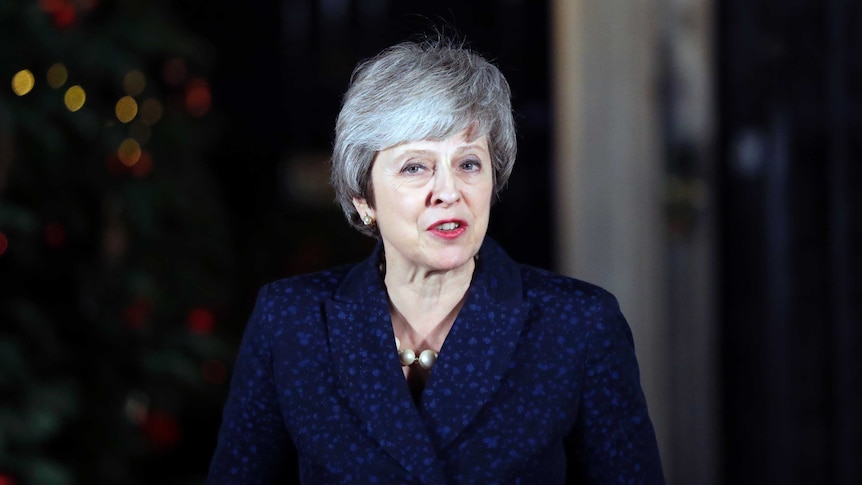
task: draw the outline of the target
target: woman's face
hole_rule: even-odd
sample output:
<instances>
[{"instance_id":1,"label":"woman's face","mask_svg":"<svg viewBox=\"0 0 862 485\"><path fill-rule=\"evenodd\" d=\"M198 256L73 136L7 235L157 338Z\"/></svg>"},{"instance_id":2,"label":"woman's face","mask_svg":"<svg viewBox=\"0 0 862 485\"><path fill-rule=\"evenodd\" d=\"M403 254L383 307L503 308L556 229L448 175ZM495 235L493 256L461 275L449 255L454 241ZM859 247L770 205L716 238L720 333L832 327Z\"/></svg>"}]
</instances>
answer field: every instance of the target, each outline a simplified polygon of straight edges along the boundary
<instances>
[{"instance_id":1,"label":"woman's face","mask_svg":"<svg viewBox=\"0 0 862 485\"><path fill-rule=\"evenodd\" d=\"M425 140L405 143L382 150L376 156L371 173L375 207L371 208L364 199L355 199L354 204L361 216L369 215L376 220L387 257L387 271L391 271L394 264L408 270L446 271L459 268L468 263L479 250L487 230L493 191L493 169L486 135L470 140L465 130L441 141Z\"/></svg>"}]
</instances>

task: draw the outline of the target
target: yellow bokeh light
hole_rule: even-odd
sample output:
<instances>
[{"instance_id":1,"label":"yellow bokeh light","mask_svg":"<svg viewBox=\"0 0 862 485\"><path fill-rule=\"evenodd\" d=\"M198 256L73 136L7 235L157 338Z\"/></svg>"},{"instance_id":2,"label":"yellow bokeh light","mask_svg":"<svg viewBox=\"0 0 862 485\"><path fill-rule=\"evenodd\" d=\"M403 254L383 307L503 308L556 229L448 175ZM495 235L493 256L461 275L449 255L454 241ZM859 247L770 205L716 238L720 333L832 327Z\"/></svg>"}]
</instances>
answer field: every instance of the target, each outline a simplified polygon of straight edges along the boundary
<instances>
[{"instance_id":1,"label":"yellow bokeh light","mask_svg":"<svg viewBox=\"0 0 862 485\"><path fill-rule=\"evenodd\" d=\"M132 70L125 75L123 82L123 88L126 93L131 96L136 96L143 92L146 85L146 80L144 74L139 70Z\"/></svg>"},{"instance_id":2,"label":"yellow bokeh light","mask_svg":"<svg viewBox=\"0 0 862 485\"><path fill-rule=\"evenodd\" d=\"M35 79L31 71L27 70L22 70L14 75L12 81L12 89L15 94L19 96L25 95L31 91L35 84Z\"/></svg>"},{"instance_id":3,"label":"yellow bokeh light","mask_svg":"<svg viewBox=\"0 0 862 485\"><path fill-rule=\"evenodd\" d=\"M123 123L127 123L134 119L138 112L138 106L136 101L130 96L123 96L116 104L115 109L115 113L119 121Z\"/></svg>"},{"instance_id":4,"label":"yellow bokeh light","mask_svg":"<svg viewBox=\"0 0 862 485\"><path fill-rule=\"evenodd\" d=\"M67 81L68 77L68 72L66 67L61 63L56 63L49 68L47 72L47 81L50 86L55 89L60 88Z\"/></svg>"},{"instance_id":5,"label":"yellow bokeh light","mask_svg":"<svg viewBox=\"0 0 862 485\"><path fill-rule=\"evenodd\" d=\"M163 114L163 107L161 102L155 98L149 98L142 103L141 108L141 118L147 125L153 125L160 120Z\"/></svg>"},{"instance_id":6,"label":"yellow bokeh light","mask_svg":"<svg viewBox=\"0 0 862 485\"><path fill-rule=\"evenodd\" d=\"M133 139L126 139L121 143L117 153L120 160L125 166L132 167L138 162L141 156L141 148L139 143Z\"/></svg>"},{"instance_id":7,"label":"yellow bokeh light","mask_svg":"<svg viewBox=\"0 0 862 485\"><path fill-rule=\"evenodd\" d=\"M66 106L70 111L75 112L82 108L86 100L86 94L83 88L79 85L74 85L67 90L64 97L64 101Z\"/></svg>"}]
</instances>

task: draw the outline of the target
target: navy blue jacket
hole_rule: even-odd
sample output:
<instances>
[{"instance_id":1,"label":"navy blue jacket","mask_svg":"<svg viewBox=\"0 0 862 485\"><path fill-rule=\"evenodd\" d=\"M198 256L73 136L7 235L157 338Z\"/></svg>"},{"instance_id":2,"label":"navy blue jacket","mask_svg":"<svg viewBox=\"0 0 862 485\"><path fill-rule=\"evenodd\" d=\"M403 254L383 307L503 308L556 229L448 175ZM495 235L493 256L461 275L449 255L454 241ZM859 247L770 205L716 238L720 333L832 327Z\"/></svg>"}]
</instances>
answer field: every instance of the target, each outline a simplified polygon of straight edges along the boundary
<instances>
[{"instance_id":1,"label":"navy blue jacket","mask_svg":"<svg viewBox=\"0 0 862 485\"><path fill-rule=\"evenodd\" d=\"M663 479L654 432L642 391L631 333L613 295L593 285L513 262L491 239L485 239L466 301L447 337L418 404L412 398L397 358L385 286L378 270L381 246L363 263L281 280L262 287L240 347L207 484L291 483L283 474L292 453L297 456L302 484L358 483L399 484L521 483L546 485L568 483L661 484Z\"/></svg>"}]
</instances>

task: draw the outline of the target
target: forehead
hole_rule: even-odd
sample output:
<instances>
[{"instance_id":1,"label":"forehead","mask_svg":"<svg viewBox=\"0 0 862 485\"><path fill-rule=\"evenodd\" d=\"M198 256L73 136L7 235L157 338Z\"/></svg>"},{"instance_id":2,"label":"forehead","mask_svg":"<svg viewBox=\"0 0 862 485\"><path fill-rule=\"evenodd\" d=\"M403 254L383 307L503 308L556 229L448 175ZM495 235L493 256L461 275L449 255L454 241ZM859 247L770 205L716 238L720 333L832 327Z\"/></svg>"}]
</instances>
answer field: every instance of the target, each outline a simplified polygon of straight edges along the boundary
<instances>
[{"instance_id":1,"label":"forehead","mask_svg":"<svg viewBox=\"0 0 862 485\"><path fill-rule=\"evenodd\" d=\"M427 152L431 153L444 152L458 152L476 150L487 154L488 150L488 143L487 136L483 134L475 136L468 130L464 130L447 138L440 140L421 140L406 142L381 150L380 153L396 157L400 155L418 152Z\"/></svg>"}]
</instances>

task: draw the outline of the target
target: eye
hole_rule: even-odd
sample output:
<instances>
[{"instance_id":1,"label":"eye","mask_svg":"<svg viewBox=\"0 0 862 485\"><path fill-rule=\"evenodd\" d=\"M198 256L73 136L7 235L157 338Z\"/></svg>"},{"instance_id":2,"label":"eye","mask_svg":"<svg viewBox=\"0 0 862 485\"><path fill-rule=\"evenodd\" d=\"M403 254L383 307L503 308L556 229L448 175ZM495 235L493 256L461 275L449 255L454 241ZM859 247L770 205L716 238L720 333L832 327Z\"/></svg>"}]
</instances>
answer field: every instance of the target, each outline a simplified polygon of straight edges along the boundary
<instances>
[{"instance_id":1,"label":"eye","mask_svg":"<svg viewBox=\"0 0 862 485\"><path fill-rule=\"evenodd\" d=\"M479 171L481 168L481 162L473 159L462 161L460 165L460 169L466 171L470 172Z\"/></svg>"},{"instance_id":2,"label":"eye","mask_svg":"<svg viewBox=\"0 0 862 485\"><path fill-rule=\"evenodd\" d=\"M417 163L408 163L401 169L401 173L408 174L412 175L419 174L426 170L426 168L423 164Z\"/></svg>"}]
</instances>

